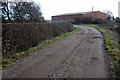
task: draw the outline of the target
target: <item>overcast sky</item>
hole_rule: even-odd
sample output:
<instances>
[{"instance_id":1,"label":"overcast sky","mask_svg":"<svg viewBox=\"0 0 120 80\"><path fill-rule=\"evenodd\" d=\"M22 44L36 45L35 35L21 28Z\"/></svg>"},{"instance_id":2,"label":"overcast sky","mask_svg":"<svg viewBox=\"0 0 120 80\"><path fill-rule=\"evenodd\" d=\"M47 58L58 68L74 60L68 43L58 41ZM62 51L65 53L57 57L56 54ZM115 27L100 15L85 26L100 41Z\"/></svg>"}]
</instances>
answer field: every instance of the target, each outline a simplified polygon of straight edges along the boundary
<instances>
[{"instance_id":1,"label":"overcast sky","mask_svg":"<svg viewBox=\"0 0 120 80\"><path fill-rule=\"evenodd\" d=\"M94 11L99 11L97 10L101 11L106 10L110 10L113 14L114 17L118 17L118 3L120 0L34 0L35 2L39 2L41 7L41 10L45 19L47 20L47 19L51 20L51 16L62 14L66 13L70 13L81 12L92 11L92 6L94 6Z\"/></svg>"}]
</instances>

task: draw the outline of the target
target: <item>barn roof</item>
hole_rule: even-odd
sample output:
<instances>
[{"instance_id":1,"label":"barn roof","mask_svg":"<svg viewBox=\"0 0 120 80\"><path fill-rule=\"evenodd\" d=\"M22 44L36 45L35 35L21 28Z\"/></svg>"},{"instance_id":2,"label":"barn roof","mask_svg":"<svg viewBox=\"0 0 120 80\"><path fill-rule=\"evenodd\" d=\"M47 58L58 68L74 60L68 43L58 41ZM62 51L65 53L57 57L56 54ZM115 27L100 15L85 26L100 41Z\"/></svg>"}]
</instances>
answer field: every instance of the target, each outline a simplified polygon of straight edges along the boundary
<instances>
[{"instance_id":1,"label":"barn roof","mask_svg":"<svg viewBox=\"0 0 120 80\"><path fill-rule=\"evenodd\" d=\"M59 15L54 15L57 16L61 16L70 15L83 14L87 14L92 12L92 11L87 11L89 12L83 12L71 13L67 13ZM98 11L93 11L93 12L97 12ZM99 12L100 12L100 11L99 10Z\"/></svg>"}]
</instances>

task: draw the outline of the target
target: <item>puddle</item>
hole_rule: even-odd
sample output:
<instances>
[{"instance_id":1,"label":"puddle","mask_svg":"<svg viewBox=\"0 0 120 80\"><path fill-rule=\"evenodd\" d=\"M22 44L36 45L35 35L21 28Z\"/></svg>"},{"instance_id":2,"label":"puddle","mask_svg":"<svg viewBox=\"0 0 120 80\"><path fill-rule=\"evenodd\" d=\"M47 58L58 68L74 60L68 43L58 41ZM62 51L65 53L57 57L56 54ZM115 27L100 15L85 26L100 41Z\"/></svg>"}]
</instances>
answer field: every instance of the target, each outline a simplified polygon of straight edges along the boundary
<instances>
[{"instance_id":1,"label":"puddle","mask_svg":"<svg viewBox=\"0 0 120 80\"><path fill-rule=\"evenodd\" d=\"M82 35L86 33L76 33L78 34L82 34Z\"/></svg>"},{"instance_id":2,"label":"puddle","mask_svg":"<svg viewBox=\"0 0 120 80\"><path fill-rule=\"evenodd\" d=\"M98 58L96 57L92 57L93 60L98 60Z\"/></svg>"},{"instance_id":3,"label":"puddle","mask_svg":"<svg viewBox=\"0 0 120 80\"><path fill-rule=\"evenodd\" d=\"M93 39L102 38L102 36L100 35L93 35L95 36L91 36L88 38Z\"/></svg>"},{"instance_id":4,"label":"puddle","mask_svg":"<svg viewBox=\"0 0 120 80\"><path fill-rule=\"evenodd\" d=\"M93 36L93 38L102 38L102 36L100 35L97 35Z\"/></svg>"}]
</instances>

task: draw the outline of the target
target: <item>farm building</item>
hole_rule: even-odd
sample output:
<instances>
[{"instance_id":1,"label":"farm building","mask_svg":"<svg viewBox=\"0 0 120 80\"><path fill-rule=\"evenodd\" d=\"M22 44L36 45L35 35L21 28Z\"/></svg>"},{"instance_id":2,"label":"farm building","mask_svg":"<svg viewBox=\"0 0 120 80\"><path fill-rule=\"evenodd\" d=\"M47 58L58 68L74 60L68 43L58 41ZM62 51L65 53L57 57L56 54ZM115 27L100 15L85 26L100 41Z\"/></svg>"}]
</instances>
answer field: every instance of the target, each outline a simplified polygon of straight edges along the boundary
<instances>
[{"instance_id":1,"label":"farm building","mask_svg":"<svg viewBox=\"0 0 120 80\"><path fill-rule=\"evenodd\" d=\"M98 19L107 20L108 19L108 15L102 12L98 11L92 11L94 12L91 11L89 12L85 12L73 13L69 13L60 15L52 16L52 22L71 22L75 20L75 18L77 18L80 17L78 18L85 17L91 17L93 19Z\"/></svg>"}]
</instances>

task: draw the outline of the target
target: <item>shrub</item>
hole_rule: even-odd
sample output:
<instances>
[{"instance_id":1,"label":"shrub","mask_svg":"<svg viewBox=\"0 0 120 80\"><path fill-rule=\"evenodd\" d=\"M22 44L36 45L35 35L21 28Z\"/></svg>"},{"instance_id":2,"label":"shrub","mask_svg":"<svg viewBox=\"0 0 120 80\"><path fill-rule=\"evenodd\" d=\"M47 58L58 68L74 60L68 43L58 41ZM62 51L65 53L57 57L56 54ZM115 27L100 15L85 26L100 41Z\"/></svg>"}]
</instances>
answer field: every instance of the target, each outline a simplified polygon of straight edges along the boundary
<instances>
[{"instance_id":1,"label":"shrub","mask_svg":"<svg viewBox=\"0 0 120 80\"><path fill-rule=\"evenodd\" d=\"M120 23L120 18L118 17L114 20L118 23Z\"/></svg>"},{"instance_id":2,"label":"shrub","mask_svg":"<svg viewBox=\"0 0 120 80\"><path fill-rule=\"evenodd\" d=\"M77 17L73 20L76 20L72 23L75 24L81 24L79 23L88 24L101 24L106 23L106 21L101 19L93 19L90 17L86 17L88 16L84 17Z\"/></svg>"},{"instance_id":3,"label":"shrub","mask_svg":"<svg viewBox=\"0 0 120 80\"><path fill-rule=\"evenodd\" d=\"M29 48L36 46L42 42L53 37L60 35L63 33L65 33L71 31L73 26L71 25L73 24L67 23L42 23L44 24L40 23L8 23L6 24L2 24L2 48L3 58L7 57L11 57L9 56L12 55L18 52L20 52Z\"/></svg>"},{"instance_id":4,"label":"shrub","mask_svg":"<svg viewBox=\"0 0 120 80\"><path fill-rule=\"evenodd\" d=\"M94 24L101 24L105 22L106 21L104 21L101 19L96 19L91 22Z\"/></svg>"},{"instance_id":5,"label":"shrub","mask_svg":"<svg viewBox=\"0 0 120 80\"><path fill-rule=\"evenodd\" d=\"M73 23L77 24L82 23L87 24L92 23L92 18L88 17L76 17L75 20L75 22Z\"/></svg>"}]
</instances>

